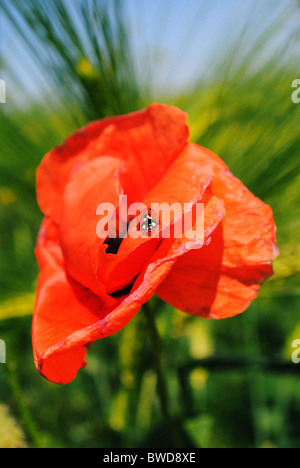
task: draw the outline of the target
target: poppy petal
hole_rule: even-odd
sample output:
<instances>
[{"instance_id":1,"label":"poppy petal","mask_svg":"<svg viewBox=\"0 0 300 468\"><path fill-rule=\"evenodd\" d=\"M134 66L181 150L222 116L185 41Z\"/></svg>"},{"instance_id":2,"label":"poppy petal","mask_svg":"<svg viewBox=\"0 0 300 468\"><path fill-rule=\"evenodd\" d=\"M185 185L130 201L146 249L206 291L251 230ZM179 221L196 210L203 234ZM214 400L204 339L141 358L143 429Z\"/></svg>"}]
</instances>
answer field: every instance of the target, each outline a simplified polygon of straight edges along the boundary
<instances>
[{"instance_id":1,"label":"poppy petal","mask_svg":"<svg viewBox=\"0 0 300 468\"><path fill-rule=\"evenodd\" d=\"M167 302L185 312L203 317L226 318L243 312L257 295L261 282L272 274L271 262L278 253L275 243L275 227L271 209L245 188L243 184L232 175L220 158L204 148L193 145L199 156L199 161L208 160L212 162L215 172L215 176L211 185L213 193L224 200L226 213L223 222L213 234L210 245L205 246L200 250L191 252L179 259L165 281L157 290L157 294Z\"/></svg>"},{"instance_id":2,"label":"poppy petal","mask_svg":"<svg viewBox=\"0 0 300 468\"><path fill-rule=\"evenodd\" d=\"M193 206L203 198L204 194L209 186L214 174L212 166L208 163L199 165L197 158L197 154L192 146L187 146L186 148L155 186L146 196L143 200L143 204L150 208L154 203L158 203L162 209L162 218L164 212L163 203L167 208L172 206L174 202L178 205L180 218L184 217L186 205ZM99 279L110 288L109 292L117 290L132 280L136 275L140 273L144 266L151 258L160 241L159 236L159 232L157 229L157 238L149 236L149 238L141 237L136 239L131 237L132 229L130 227L127 237L123 239L117 254L107 254L102 250L100 254L98 271ZM175 213L171 211L170 216L166 216L162 221L164 226L160 225L161 231L174 221Z\"/></svg>"},{"instance_id":3,"label":"poppy petal","mask_svg":"<svg viewBox=\"0 0 300 468\"><path fill-rule=\"evenodd\" d=\"M37 290L37 295L32 327L32 332L34 356L36 365L42 374L50 380L65 384L74 378L79 368L85 365L85 349L71 349L63 344L64 339L69 335L80 329L83 333L86 327L104 317L107 312L107 308L101 299L77 283L66 273L63 262L63 258L58 241L58 228L50 219L44 219L35 251L41 270L38 281ZM44 360L48 349L57 343L61 343L60 362L59 366L52 360Z\"/></svg>"},{"instance_id":4,"label":"poppy petal","mask_svg":"<svg viewBox=\"0 0 300 468\"><path fill-rule=\"evenodd\" d=\"M60 224L60 239L66 267L68 272L74 280L95 293L104 297L105 293L104 288L97 279L97 272L99 251L105 240L98 237L96 230L98 219L96 215L97 208L100 203L110 202L113 207L117 207L119 202L119 196L121 192L119 177L120 166L124 163L117 158L107 157L102 157L89 162L81 168L67 185L64 193L62 213Z\"/></svg>"},{"instance_id":5,"label":"poppy petal","mask_svg":"<svg viewBox=\"0 0 300 468\"><path fill-rule=\"evenodd\" d=\"M248 190L241 181L234 177L225 164L217 155L205 148L194 145L198 150L200 159L209 159L213 165L215 172L215 176L212 182L212 190L214 194L224 200L226 211L226 215L224 221L224 255L223 264L234 267L238 264L256 265L273 260L277 256L279 252L276 246L276 228L273 217L272 209Z\"/></svg>"},{"instance_id":6,"label":"poppy petal","mask_svg":"<svg viewBox=\"0 0 300 468\"><path fill-rule=\"evenodd\" d=\"M172 239L164 239L149 263L140 274L131 293L127 296L115 301L115 307L107 308L100 298L81 286L66 274L64 268L53 254L59 247L56 241L57 235L51 235L55 228L48 220L48 227L51 237L47 237L46 226L37 248L37 256L41 256L42 250L46 249L47 255L43 252L44 261L38 284L38 291L32 328L35 363L41 374L51 381L58 383L68 383L74 378L78 370L85 365L85 346L89 343L117 332L127 324L135 315L144 303L149 300L160 283L166 278L177 258L195 247L198 240L197 235L191 240L177 239L175 243ZM220 211L213 209L208 217L212 221L206 230L205 241L223 218ZM220 209L223 203L214 198L217 204Z\"/></svg>"},{"instance_id":7,"label":"poppy petal","mask_svg":"<svg viewBox=\"0 0 300 468\"><path fill-rule=\"evenodd\" d=\"M106 155L117 157L127 161L121 181L126 193L135 197L139 194L141 198L161 177L172 162L179 154L186 144L189 136L189 130L186 124L187 115L175 107L163 105L153 104L144 110L123 116L109 118L94 122L77 131L62 144L51 151L44 157L37 171L37 197L39 205L44 214L53 218L57 223L60 219L61 201L66 185L76 171L88 161Z\"/></svg>"},{"instance_id":8,"label":"poppy petal","mask_svg":"<svg viewBox=\"0 0 300 468\"><path fill-rule=\"evenodd\" d=\"M272 274L272 268L269 263L249 266L224 267L223 263L224 251L223 225L220 225L212 235L210 244L205 246L199 250L192 251L179 258L166 279L157 289L158 296L171 305L187 313L207 318L224 318L236 315L244 311L257 296L260 283L266 278Z\"/></svg>"}]
</instances>

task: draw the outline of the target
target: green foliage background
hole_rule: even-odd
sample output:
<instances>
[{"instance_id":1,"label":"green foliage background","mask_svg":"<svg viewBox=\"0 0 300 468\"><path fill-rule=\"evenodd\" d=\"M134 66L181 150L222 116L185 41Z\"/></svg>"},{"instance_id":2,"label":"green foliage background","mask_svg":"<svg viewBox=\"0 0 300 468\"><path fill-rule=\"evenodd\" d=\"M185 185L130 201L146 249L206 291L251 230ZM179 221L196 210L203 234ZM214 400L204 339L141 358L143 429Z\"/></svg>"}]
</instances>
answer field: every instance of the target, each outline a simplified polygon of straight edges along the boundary
<instances>
[{"instance_id":1,"label":"green foliage background","mask_svg":"<svg viewBox=\"0 0 300 468\"><path fill-rule=\"evenodd\" d=\"M244 315L218 322L187 316L153 299L151 305L155 313L163 345L163 367L168 389L170 407L180 431L181 444L186 447L300 447L300 387L298 366L291 364L292 340L300 337L299 298L300 257L299 236L299 189L300 107L291 102L291 82L299 77L300 49L299 26L287 33L286 25L292 15L300 21L299 3L292 1L286 15L274 19L256 33L257 22L263 25L269 2L264 0L265 11L251 23L239 39L222 44L208 75L196 77L193 85L178 94L163 94L153 86L150 73L141 80L137 71L122 1L79 0L73 3L56 0L2 0L0 7L1 16L12 26L29 52L34 73L39 73L45 85L39 99L26 97L26 103L20 106L20 96L25 98L21 77L0 60L0 73L4 69L18 93L9 95L9 104L0 107L0 338L7 342L7 364L0 366L0 426L8 428L4 436L0 430L0 446L67 447L170 447L175 445L160 412L151 345L144 317L141 313L123 330L116 335L95 343L88 353L88 365L69 386L59 387L41 378L33 364L30 331L37 273L33 250L42 216L35 202L35 170L44 154L74 130L92 120L137 110L155 101L176 105L188 113L192 140L217 152L250 190L272 206L278 230L278 243L281 254L274 264L275 274L263 287L259 297ZM155 70L155 55L148 65L150 70Z\"/></svg>"}]
</instances>

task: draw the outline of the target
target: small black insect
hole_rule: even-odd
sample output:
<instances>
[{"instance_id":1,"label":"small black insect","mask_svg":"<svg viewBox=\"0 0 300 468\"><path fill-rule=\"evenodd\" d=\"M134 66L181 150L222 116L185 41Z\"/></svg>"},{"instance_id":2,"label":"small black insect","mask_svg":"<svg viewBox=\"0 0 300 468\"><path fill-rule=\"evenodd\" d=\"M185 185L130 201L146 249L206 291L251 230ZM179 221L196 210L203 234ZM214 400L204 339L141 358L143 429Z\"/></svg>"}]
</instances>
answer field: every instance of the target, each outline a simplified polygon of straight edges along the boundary
<instances>
[{"instance_id":1,"label":"small black insect","mask_svg":"<svg viewBox=\"0 0 300 468\"><path fill-rule=\"evenodd\" d=\"M152 232L158 225L159 223L158 218L155 214L152 209L148 209L150 210L147 212L142 213L141 211L140 216L144 216L143 217L140 222L140 229L143 233L147 234Z\"/></svg>"},{"instance_id":2,"label":"small black insect","mask_svg":"<svg viewBox=\"0 0 300 468\"><path fill-rule=\"evenodd\" d=\"M141 230L144 232L151 232L156 227L158 223L148 214L146 215L145 215L141 224Z\"/></svg>"}]
</instances>

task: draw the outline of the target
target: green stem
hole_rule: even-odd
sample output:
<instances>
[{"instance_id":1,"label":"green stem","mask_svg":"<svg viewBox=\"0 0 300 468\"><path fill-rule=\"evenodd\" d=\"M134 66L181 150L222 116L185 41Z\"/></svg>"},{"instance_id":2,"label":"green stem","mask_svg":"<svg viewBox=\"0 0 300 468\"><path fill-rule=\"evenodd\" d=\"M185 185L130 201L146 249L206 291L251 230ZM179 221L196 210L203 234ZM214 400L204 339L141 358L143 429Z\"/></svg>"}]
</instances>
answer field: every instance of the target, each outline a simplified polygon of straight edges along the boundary
<instances>
[{"instance_id":1,"label":"green stem","mask_svg":"<svg viewBox=\"0 0 300 468\"><path fill-rule=\"evenodd\" d=\"M169 400L161 361L162 347L161 340L155 322L153 312L147 302L143 307L144 315L145 315L148 327L153 350L153 355L154 367L157 378L157 390L162 414L166 423L166 425L169 431L175 447L179 448L183 448L184 446L177 428L177 424L172 415L169 408Z\"/></svg>"},{"instance_id":2,"label":"green stem","mask_svg":"<svg viewBox=\"0 0 300 468\"><path fill-rule=\"evenodd\" d=\"M22 391L19 385L15 370L13 365L6 364L6 369L11 389L18 407L22 422L23 427L26 434L32 443L33 448L42 448L42 446L39 435L32 418L28 407L26 403L22 394Z\"/></svg>"}]
</instances>

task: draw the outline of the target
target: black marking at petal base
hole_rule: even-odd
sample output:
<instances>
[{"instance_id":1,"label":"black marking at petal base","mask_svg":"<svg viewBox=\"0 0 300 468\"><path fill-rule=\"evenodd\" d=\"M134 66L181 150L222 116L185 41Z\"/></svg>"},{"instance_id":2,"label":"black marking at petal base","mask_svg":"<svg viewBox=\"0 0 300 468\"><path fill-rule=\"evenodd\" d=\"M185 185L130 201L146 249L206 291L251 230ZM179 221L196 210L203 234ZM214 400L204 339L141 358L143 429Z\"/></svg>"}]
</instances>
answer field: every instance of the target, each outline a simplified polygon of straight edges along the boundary
<instances>
[{"instance_id":1,"label":"black marking at petal base","mask_svg":"<svg viewBox=\"0 0 300 468\"><path fill-rule=\"evenodd\" d=\"M127 285L121 289L115 292L108 294L113 298L121 298L123 296L130 294L133 287L134 282L131 282L131 283Z\"/></svg>"},{"instance_id":2,"label":"black marking at petal base","mask_svg":"<svg viewBox=\"0 0 300 468\"><path fill-rule=\"evenodd\" d=\"M117 254L121 244L123 240L123 238L107 238L104 243L104 244L108 245L107 249L106 249L105 253L116 254Z\"/></svg>"}]
</instances>

